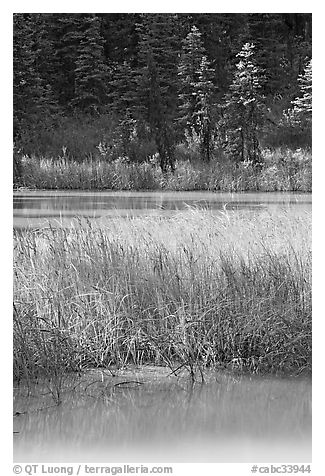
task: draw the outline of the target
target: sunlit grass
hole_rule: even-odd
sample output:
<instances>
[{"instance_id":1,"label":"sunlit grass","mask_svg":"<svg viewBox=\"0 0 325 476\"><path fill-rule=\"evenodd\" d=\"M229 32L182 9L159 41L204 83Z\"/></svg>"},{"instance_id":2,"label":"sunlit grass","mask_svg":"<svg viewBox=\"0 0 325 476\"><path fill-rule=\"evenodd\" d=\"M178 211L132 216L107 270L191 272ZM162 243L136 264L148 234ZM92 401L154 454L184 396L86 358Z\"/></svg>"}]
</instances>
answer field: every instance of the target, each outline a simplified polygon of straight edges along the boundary
<instances>
[{"instance_id":1,"label":"sunlit grass","mask_svg":"<svg viewBox=\"0 0 325 476\"><path fill-rule=\"evenodd\" d=\"M150 363L168 365L173 369L186 368L193 376L197 370L206 366L224 366L252 372L292 372L311 371L311 216L298 217L285 212L280 216L267 213L258 215L218 214L193 209L170 218L146 218L112 219L106 227L98 228L90 224L68 228L15 231L14 272L14 378L32 378L38 375L61 376L67 371L102 366Z\"/></svg>"}]
</instances>

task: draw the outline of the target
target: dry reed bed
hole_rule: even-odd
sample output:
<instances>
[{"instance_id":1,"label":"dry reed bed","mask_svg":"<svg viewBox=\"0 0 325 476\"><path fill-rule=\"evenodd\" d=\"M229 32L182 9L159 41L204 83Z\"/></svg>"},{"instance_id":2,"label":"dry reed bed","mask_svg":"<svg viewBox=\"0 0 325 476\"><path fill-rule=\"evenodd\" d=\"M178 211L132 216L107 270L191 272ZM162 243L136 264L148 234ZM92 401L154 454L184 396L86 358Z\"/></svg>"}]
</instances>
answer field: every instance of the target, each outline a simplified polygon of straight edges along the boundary
<instances>
[{"instance_id":1,"label":"dry reed bed","mask_svg":"<svg viewBox=\"0 0 325 476\"><path fill-rule=\"evenodd\" d=\"M112 219L106 227L99 228L89 223L68 228L14 231L14 375L16 379L31 378L41 375L57 377L69 371L102 366L152 363L187 368L193 376L196 369L214 365L235 366L254 372L290 372L311 371L311 217L308 212L302 218L286 212L278 216L269 213L244 215L234 213L214 214L193 209L169 218L146 218Z\"/></svg>"},{"instance_id":2,"label":"dry reed bed","mask_svg":"<svg viewBox=\"0 0 325 476\"><path fill-rule=\"evenodd\" d=\"M20 185L30 188L43 189L124 190L202 190L234 192L239 191L293 191L310 192L312 185L311 153L304 151L277 150L272 152L265 150L264 155L264 163L260 170L249 164L242 163L236 164L226 160L214 161L209 164L187 160L177 160L175 173L163 174L157 164L148 162L134 163L122 158L111 161L107 161L97 158L80 162L60 157L54 159L23 156L21 167Z\"/></svg>"}]
</instances>

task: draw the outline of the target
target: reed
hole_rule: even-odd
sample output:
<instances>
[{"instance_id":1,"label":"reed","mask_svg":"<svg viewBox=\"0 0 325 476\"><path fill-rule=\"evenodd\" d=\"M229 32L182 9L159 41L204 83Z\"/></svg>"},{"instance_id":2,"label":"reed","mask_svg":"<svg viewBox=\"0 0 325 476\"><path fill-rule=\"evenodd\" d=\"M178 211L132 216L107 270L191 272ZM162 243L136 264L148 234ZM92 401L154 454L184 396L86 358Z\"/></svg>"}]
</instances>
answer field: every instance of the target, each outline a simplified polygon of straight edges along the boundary
<instances>
[{"instance_id":1,"label":"reed","mask_svg":"<svg viewBox=\"0 0 325 476\"><path fill-rule=\"evenodd\" d=\"M97 367L123 366L129 363L140 365L145 363L168 365L174 370L185 368L193 375L199 369L209 366L224 366L252 372L309 372L311 368L311 255L310 244L311 216L298 217L288 212L279 217L270 213L243 215L232 213L214 215L208 211L190 209L176 217L112 219L106 227L99 228L91 224L77 223L71 229L51 228L36 230L14 231L14 374L16 379L30 379L43 375L59 378L67 372Z\"/></svg>"},{"instance_id":2,"label":"reed","mask_svg":"<svg viewBox=\"0 0 325 476\"><path fill-rule=\"evenodd\" d=\"M311 153L304 151L279 150L275 151L264 150L264 164L259 168L243 163L235 164L224 159L214 160L209 164L188 160L176 160L176 168L174 173L163 174L157 164L153 161L138 163L122 158L110 161L106 161L100 158L86 160L79 162L62 157L56 159L29 157L24 157L19 167L21 178L16 180L21 186L38 189L126 190L202 190L236 192L241 191L292 191L311 192Z\"/></svg>"}]
</instances>

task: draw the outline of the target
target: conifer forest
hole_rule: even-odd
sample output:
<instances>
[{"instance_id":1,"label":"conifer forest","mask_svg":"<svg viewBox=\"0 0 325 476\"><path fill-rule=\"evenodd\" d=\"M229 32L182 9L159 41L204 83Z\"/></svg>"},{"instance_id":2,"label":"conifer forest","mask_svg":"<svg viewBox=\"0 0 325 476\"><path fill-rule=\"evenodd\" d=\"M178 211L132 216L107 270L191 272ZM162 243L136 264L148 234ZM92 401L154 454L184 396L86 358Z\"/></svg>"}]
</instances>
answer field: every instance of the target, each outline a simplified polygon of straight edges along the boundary
<instances>
[{"instance_id":1,"label":"conifer forest","mask_svg":"<svg viewBox=\"0 0 325 476\"><path fill-rule=\"evenodd\" d=\"M13 88L14 112L14 185L36 188L154 189L158 188L232 190L226 179L207 182L207 177L244 177L234 190L288 190L311 191L312 15L308 13L194 13L189 14L131 13L45 13L15 13L14 17ZM244 178L247 171L255 177L254 183ZM195 181L183 179L186 174L197 177ZM99 178L99 163L103 172ZM79 179L82 169L84 180Z\"/></svg>"}]
</instances>

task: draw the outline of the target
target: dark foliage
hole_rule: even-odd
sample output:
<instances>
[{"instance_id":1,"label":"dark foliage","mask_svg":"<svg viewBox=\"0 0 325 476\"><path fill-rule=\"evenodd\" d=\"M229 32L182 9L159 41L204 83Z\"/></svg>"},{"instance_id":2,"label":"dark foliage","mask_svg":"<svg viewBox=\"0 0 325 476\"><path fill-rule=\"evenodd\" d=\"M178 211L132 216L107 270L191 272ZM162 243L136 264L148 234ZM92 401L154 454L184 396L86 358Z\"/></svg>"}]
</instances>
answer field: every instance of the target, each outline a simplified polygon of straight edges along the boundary
<instances>
[{"instance_id":1,"label":"dark foliage","mask_svg":"<svg viewBox=\"0 0 325 476\"><path fill-rule=\"evenodd\" d=\"M213 150L221 147L226 155L237 162L249 160L258 164L261 157L260 147L287 146L311 146L311 14L159 14L139 13L103 14L72 13L66 14L22 13L14 15L14 46L13 57L14 79L14 138L16 149L28 154L56 153L62 124L70 124L72 133L89 116L90 131L95 130L105 116L117 127L96 136L97 144L93 144L94 136L88 138L91 146L83 147L86 155L93 152L99 144L113 144L119 155L134 161L147 160L157 152L162 171L175 170L175 147L190 140L197 143L197 155L203 162L213 159ZM83 153L78 149L67 150L68 156L78 160L83 160ZM253 45L254 55L246 54L244 48L246 44ZM61 149L69 147L62 136ZM87 143L87 134L78 143ZM244 64L239 68L239 59ZM248 85L250 78L254 84Z\"/></svg>"}]
</instances>

